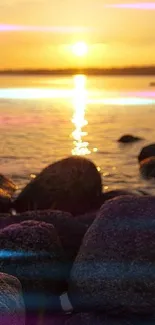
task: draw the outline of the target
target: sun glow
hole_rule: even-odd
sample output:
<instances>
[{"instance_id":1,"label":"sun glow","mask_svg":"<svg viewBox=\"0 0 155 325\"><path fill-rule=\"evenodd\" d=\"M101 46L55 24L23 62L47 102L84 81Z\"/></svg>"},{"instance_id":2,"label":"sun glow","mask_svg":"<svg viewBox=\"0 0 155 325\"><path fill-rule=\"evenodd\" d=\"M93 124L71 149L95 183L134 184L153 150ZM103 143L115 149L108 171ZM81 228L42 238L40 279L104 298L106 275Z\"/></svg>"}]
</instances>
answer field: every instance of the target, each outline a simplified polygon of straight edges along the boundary
<instances>
[{"instance_id":1,"label":"sun glow","mask_svg":"<svg viewBox=\"0 0 155 325\"><path fill-rule=\"evenodd\" d=\"M74 44L72 48L72 50L75 55L80 57L81 55L81 57L86 55L88 51L88 45L84 42L78 42Z\"/></svg>"}]
</instances>

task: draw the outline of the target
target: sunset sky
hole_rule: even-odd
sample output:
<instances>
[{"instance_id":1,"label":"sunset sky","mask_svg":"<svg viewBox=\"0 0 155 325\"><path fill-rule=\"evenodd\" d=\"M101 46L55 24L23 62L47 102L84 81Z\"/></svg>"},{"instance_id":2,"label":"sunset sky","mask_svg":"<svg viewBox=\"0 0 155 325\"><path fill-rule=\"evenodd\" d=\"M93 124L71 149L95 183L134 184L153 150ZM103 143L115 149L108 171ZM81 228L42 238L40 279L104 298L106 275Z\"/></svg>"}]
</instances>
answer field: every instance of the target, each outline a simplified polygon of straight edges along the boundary
<instances>
[{"instance_id":1,"label":"sunset sky","mask_svg":"<svg viewBox=\"0 0 155 325\"><path fill-rule=\"evenodd\" d=\"M149 3L134 0L126 1L120 0L0 0L0 69L13 68L57 68L87 66L92 67L98 67L136 65L144 65L155 64L155 2ZM79 58L72 52L72 46L78 41L82 41L88 44L88 54Z\"/></svg>"}]
</instances>

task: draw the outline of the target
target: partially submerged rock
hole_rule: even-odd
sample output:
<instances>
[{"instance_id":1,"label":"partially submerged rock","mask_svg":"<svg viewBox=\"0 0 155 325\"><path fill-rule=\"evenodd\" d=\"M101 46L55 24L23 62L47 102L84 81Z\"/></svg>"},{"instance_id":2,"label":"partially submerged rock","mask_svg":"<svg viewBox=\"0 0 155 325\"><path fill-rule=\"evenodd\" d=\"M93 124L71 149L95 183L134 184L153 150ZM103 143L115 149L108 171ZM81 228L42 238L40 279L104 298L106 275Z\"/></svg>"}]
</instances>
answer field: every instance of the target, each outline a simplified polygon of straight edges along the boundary
<instances>
[{"instance_id":1,"label":"partially submerged rock","mask_svg":"<svg viewBox=\"0 0 155 325\"><path fill-rule=\"evenodd\" d=\"M133 136L128 134L126 135L121 136L118 140L118 142L125 143L131 143L139 141L142 141L143 139L143 138L135 136Z\"/></svg>"},{"instance_id":2,"label":"partially submerged rock","mask_svg":"<svg viewBox=\"0 0 155 325\"><path fill-rule=\"evenodd\" d=\"M20 283L16 278L10 275L2 273L0 273L0 324L3 325L25 325L25 311L23 299L22 295L22 291Z\"/></svg>"},{"instance_id":3,"label":"partially submerged rock","mask_svg":"<svg viewBox=\"0 0 155 325\"><path fill-rule=\"evenodd\" d=\"M154 314L155 308L155 274L154 270L155 256L155 198L147 196L142 197L130 196L125 196L108 202L103 205L100 210L97 217L87 232L84 238L79 252L72 269L70 279L68 295L72 304L77 311L100 311L105 312L111 315L150 315Z\"/></svg>"},{"instance_id":4,"label":"partially submerged rock","mask_svg":"<svg viewBox=\"0 0 155 325\"><path fill-rule=\"evenodd\" d=\"M85 158L76 156L73 156L56 162L45 168L36 178L32 180L18 196L14 203L14 208L19 212L29 210L43 210L52 209L70 212L75 215L87 212L99 206L102 188L101 176L96 167L92 162Z\"/></svg>"},{"instance_id":5,"label":"partially submerged rock","mask_svg":"<svg viewBox=\"0 0 155 325\"><path fill-rule=\"evenodd\" d=\"M155 155L154 157L150 157L145 159L140 162L140 172L143 177L147 179L155 178Z\"/></svg>"},{"instance_id":6,"label":"partially submerged rock","mask_svg":"<svg viewBox=\"0 0 155 325\"><path fill-rule=\"evenodd\" d=\"M138 156L138 161L140 162L145 159L151 157L153 157L154 156L155 158L155 143L148 145L142 148L142 149Z\"/></svg>"}]
</instances>

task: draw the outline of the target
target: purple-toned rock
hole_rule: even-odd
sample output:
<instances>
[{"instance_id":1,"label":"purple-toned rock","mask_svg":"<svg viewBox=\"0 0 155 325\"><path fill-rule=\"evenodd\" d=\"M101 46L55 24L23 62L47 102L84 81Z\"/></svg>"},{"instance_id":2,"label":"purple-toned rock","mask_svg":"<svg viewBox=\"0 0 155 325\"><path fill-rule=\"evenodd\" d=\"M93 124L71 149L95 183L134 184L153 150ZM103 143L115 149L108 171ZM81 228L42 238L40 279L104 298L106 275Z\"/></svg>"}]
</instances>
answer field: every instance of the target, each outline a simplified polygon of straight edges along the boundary
<instances>
[{"instance_id":1,"label":"purple-toned rock","mask_svg":"<svg viewBox=\"0 0 155 325\"><path fill-rule=\"evenodd\" d=\"M102 187L101 176L93 162L83 157L74 156L63 159L52 164L47 167L34 179L29 183L14 202L14 208L19 212L29 210L44 210L51 209L65 211L69 212L75 215L87 212L92 210L99 206Z\"/></svg>"},{"instance_id":2,"label":"purple-toned rock","mask_svg":"<svg viewBox=\"0 0 155 325\"><path fill-rule=\"evenodd\" d=\"M61 310L58 297L67 287L68 266L66 263L62 247L54 227L50 224L44 222L34 221L25 221L19 224L14 224L0 230L1 263L0 263L2 271L18 277L21 282L23 290L23 294L27 312L28 324L35 324L35 320L47 310L54 311Z\"/></svg>"},{"instance_id":3,"label":"purple-toned rock","mask_svg":"<svg viewBox=\"0 0 155 325\"><path fill-rule=\"evenodd\" d=\"M53 210L47 210L45 211L29 211L19 214L13 216L7 215L0 215L0 229L15 223L19 223L23 221L30 220L35 220L40 222L42 221L54 225L60 239L63 248L65 253L66 261L72 265L73 261L77 254L86 231L87 231L87 226L78 220L78 218L73 218L71 214L64 212Z\"/></svg>"},{"instance_id":4,"label":"purple-toned rock","mask_svg":"<svg viewBox=\"0 0 155 325\"><path fill-rule=\"evenodd\" d=\"M72 269L71 274L68 293L70 301L76 310L85 311L91 310L100 311L115 315L130 314L139 314L143 315L155 313L155 197L143 196L145 197L128 196L124 196L110 201L104 204L101 208L96 219L88 230L84 238L79 252Z\"/></svg>"},{"instance_id":5,"label":"purple-toned rock","mask_svg":"<svg viewBox=\"0 0 155 325\"><path fill-rule=\"evenodd\" d=\"M154 178L155 178L155 157L151 157L147 158L141 161L140 164L140 172L143 177L147 179Z\"/></svg>"},{"instance_id":6,"label":"purple-toned rock","mask_svg":"<svg viewBox=\"0 0 155 325\"><path fill-rule=\"evenodd\" d=\"M25 325L25 311L23 299L22 295L22 291L20 283L16 278L10 275L2 273L0 273L0 324L3 325Z\"/></svg>"},{"instance_id":7,"label":"purple-toned rock","mask_svg":"<svg viewBox=\"0 0 155 325\"><path fill-rule=\"evenodd\" d=\"M151 157L153 157L154 156L155 158L155 143L152 144L148 145L144 147L143 148L139 154L138 157L138 161L140 162L145 159Z\"/></svg>"},{"instance_id":8,"label":"purple-toned rock","mask_svg":"<svg viewBox=\"0 0 155 325\"><path fill-rule=\"evenodd\" d=\"M123 143L131 143L141 141L143 140L143 138L135 136L133 136L128 134L126 135L121 136L118 140L118 142Z\"/></svg>"}]
</instances>

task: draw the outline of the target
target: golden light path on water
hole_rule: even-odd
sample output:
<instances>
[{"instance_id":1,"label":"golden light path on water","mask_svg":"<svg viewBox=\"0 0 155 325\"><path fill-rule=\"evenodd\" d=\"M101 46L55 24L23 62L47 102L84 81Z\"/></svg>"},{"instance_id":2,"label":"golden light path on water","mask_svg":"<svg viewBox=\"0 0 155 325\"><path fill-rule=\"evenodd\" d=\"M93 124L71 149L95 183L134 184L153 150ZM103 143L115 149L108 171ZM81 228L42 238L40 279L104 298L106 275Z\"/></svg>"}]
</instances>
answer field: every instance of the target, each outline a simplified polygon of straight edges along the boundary
<instances>
[{"instance_id":1,"label":"golden light path on water","mask_svg":"<svg viewBox=\"0 0 155 325\"><path fill-rule=\"evenodd\" d=\"M74 77L74 89L73 100L74 114L72 120L73 125L74 123L75 129L72 133L74 147L72 150L72 155L87 155L91 153L91 152L88 147L89 143L85 141L84 142L84 137L87 136L87 132L83 132L83 127L87 125L88 123L89 122L85 119L85 115L87 100L86 79L87 78L83 75L78 75Z\"/></svg>"}]
</instances>

